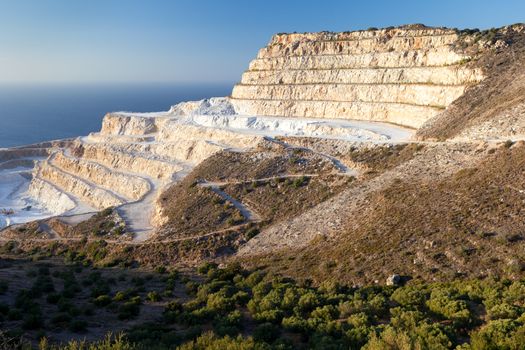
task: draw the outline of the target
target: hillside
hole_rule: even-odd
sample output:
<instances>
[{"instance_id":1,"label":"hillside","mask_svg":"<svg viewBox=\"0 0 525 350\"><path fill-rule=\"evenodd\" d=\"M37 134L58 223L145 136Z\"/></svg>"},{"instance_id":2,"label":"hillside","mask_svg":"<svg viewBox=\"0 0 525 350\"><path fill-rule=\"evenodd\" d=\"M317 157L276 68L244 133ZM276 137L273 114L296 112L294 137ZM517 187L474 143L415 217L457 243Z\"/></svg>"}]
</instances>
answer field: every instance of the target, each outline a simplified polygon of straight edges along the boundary
<instances>
[{"instance_id":1,"label":"hillside","mask_svg":"<svg viewBox=\"0 0 525 350\"><path fill-rule=\"evenodd\" d=\"M524 178L525 154L525 26L520 24L485 31L436 28L417 25L339 33L278 33L261 49L229 96L180 103L161 113L108 112L99 132L76 138L0 150L0 215L2 256L17 262L6 264L5 277L16 267L30 270L29 261L45 260L58 274L40 278L61 285L62 259L79 269L77 278L90 280L84 269L104 269L101 280L107 287L102 295L76 291L80 304L102 306L107 319L123 316L162 326L155 336L174 345L195 340L187 349L200 348L197 342L227 344L252 338L220 338L226 335L254 336L254 343L283 348L369 348L444 349L454 347L478 349L505 347L515 349L523 331L523 300L518 297L525 273ZM144 282L132 287L125 280L156 271L151 288ZM136 329L128 333L143 345L156 341ZM92 331L97 327L92 315L83 314L84 327ZM22 318L8 319L10 327L24 327ZM156 319L139 316L141 307L150 310ZM112 282L112 270L127 276ZM41 326L60 339L57 329ZM46 326L50 321L40 311L40 319ZM491 343L490 331L502 338ZM120 318L115 329L126 328ZM105 321L100 329L113 330ZM22 282L15 290L30 288ZM182 281L175 270L185 271ZM220 336L205 335L207 329Z\"/></svg>"},{"instance_id":2,"label":"hillside","mask_svg":"<svg viewBox=\"0 0 525 350\"><path fill-rule=\"evenodd\" d=\"M487 171L499 140L519 139L522 69L523 25L516 25L483 32L411 25L396 28L340 33L277 34L258 54L233 90L232 97L182 103L165 112L140 114L123 112L106 114L100 132L72 140L1 150L2 170L9 171L20 165L28 167L21 183L29 178L28 192L43 212L61 216L28 229L12 226L3 231L5 239L28 239L16 232L30 232L71 244L86 236L111 242L133 244L136 251L142 251L141 243L167 242L189 251L193 264L201 256L239 259L254 262L266 254L295 254L294 249L308 248L318 268L327 262L315 257L318 246L350 247L371 257L370 246L359 247L359 237L376 237L386 245L378 245L378 259L393 271L368 269L367 274L345 268L361 258L345 253L339 277L349 281L380 281L406 263L400 245L412 250L423 240L438 241L436 234L443 242L438 250L464 240L464 233L488 230L499 236L519 234L520 224L512 221L486 227L482 217L478 221L464 217L456 224L455 214L472 212L471 203L489 198L471 198L461 191L473 180L468 169ZM463 263L452 253L445 265L433 265L427 256L420 259L426 261L428 270L459 271L461 276L474 276L484 269ZM488 221L507 216L502 208L488 205L483 214ZM520 189L513 177L502 177L496 186ZM113 207L109 216L93 216L95 211ZM417 212L428 219L411 222L409 213ZM503 171L510 160L500 155L498 171ZM442 202L443 212L434 212L426 206ZM418 278L429 279L432 274L420 268ZM449 182L458 174L466 173L461 182ZM430 202L406 201L410 198L429 198ZM219 247L216 238L231 236ZM184 254L178 254L173 261L185 261ZM497 265L497 273L505 273L505 267ZM299 270L287 268L288 273L297 275ZM199 248L198 241L211 240ZM449 207L456 198L455 210ZM147 255L136 253L139 260ZM277 271L280 264L270 264Z\"/></svg>"}]
</instances>

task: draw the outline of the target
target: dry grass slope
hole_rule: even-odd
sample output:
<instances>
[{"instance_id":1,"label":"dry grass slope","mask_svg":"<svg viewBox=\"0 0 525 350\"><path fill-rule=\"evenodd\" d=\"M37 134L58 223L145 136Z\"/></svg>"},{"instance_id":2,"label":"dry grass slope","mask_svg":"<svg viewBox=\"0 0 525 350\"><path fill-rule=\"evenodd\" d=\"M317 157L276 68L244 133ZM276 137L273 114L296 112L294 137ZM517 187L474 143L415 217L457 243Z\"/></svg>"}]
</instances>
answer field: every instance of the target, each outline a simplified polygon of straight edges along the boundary
<instances>
[{"instance_id":1,"label":"dry grass slope","mask_svg":"<svg viewBox=\"0 0 525 350\"><path fill-rule=\"evenodd\" d=\"M525 267L525 226L523 222L525 177L522 170L525 163L525 144L521 142L509 148L510 144L503 145L494 152L489 150L484 159L475 167L461 170L441 180L426 179L418 182L396 181L390 186L370 194L366 200L367 205L358 210L343 232L331 239L318 239L300 251L291 249L269 256L246 259L251 264L265 266L271 271L302 278L312 278L319 282L328 279L358 283L382 281L390 274L396 273L422 280L450 280L456 278L498 276L517 277L522 275Z\"/></svg>"}]
</instances>

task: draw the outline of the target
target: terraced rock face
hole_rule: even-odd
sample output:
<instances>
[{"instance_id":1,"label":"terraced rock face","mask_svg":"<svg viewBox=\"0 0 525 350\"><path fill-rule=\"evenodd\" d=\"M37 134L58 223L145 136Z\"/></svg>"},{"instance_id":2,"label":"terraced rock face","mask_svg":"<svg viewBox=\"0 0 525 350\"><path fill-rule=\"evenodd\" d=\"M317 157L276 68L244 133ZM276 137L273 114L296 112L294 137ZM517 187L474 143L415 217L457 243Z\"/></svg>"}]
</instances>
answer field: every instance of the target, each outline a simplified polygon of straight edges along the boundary
<instances>
[{"instance_id":1,"label":"terraced rock face","mask_svg":"<svg viewBox=\"0 0 525 350\"><path fill-rule=\"evenodd\" d=\"M456 52L453 48L458 39L456 31L447 29L395 29L336 33L276 34L266 48L261 49L232 92L232 101L238 114L326 118L339 118L390 122L416 128L432 117L438 114L464 93L467 87L484 79L481 70L466 67L462 63L470 58L466 55Z\"/></svg>"},{"instance_id":2,"label":"terraced rock face","mask_svg":"<svg viewBox=\"0 0 525 350\"><path fill-rule=\"evenodd\" d=\"M413 132L400 127L352 121L308 119L277 117L259 117L235 114L234 108L228 98L213 98L208 100L183 103L172 107L169 112L147 113L110 113L105 116L100 132L68 141L0 151L0 170L24 166L24 178L15 177L19 183L28 182L25 194L42 216L66 214L71 215L82 214L113 207L126 225L127 232L133 233L136 240L140 241L149 238L152 232L166 220L160 214L158 199L160 194L169 186L185 177L195 166L219 151L244 152L255 147L266 138L282 135L319 137L355 141L362 140L378 142L408 138Z\"/></svg>"},{"instance_id":3,"label":"terraced rock face","mask_svg":"<svg viewBox=\"0 0 525 350\"><path fill-rule=\"evenodd\" d=\"M129 230L136 234L139 239L152 230L153 226L151 219L157 195L165 186L182 177L195 165L212 154L227 147L249 146L254 138L238 135L226 144L228 137L220 133L215 138L213 131L196 125L186 125L180 120L174 120L171 115L162 112L153 114L133 114L115 113L106 115L100 132L79 138L66 147L58 147L47 150L49 157L37 163L33 171L29 192L33 199L42 204L48 213L59 214L64 213L75 214L112 207L116 207L119 214L125 220Z\"/></svg>"}]
</instances>

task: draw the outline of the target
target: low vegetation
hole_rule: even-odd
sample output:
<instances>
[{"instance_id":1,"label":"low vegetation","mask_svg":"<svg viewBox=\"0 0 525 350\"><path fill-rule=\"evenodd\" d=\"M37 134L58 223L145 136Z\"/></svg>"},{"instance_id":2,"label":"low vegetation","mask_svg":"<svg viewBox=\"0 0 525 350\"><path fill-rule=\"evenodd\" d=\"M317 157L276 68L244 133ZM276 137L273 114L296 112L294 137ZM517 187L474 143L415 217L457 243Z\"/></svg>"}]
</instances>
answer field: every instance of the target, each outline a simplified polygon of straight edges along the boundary
<instances>
[{"instance_id":1,"label":"low vegetation","mask_svg":"<svg viewBox=\"0 0 525 350\"><path fill-rule=\"evenodd\" d=\"M84 237L88 238L101 239L128 240L132 239L132 234L126 232L125 224L123 220L113 208L106 208L87 220L80 223L70 228L69 227L64 229L56 228L58 223L52 226L56 231L60 230L60 234L65 237Z\"/></svg>"},{"instance_id":2,"label":"low vegetation","mask_svg":"<svg viewBox=\"0 0 525 350\"><path fill-rule=\"evenodd\" d=\"M195 236L230 228L236 226L245 222L245 219L238 209L229 201L224 199L210 188L199 186L197 181L188 178L170 188L170 189L163 193L161 198L162 214L166 221L157 236L160 239L168 239L181 238Z\"/></svg>"},{"instance_id":3,"label":"low vegetation","mask_svg":"<svg viewBox=\"0 0 525 350\"><path fill-rule=\"evenodd\" d=\"M290 174L299 174L328 173L334 171L334 166L324 158L306 149L289 147L289 149L278 143L264 142L256 149L249 152L237 152L225 151L219 152L208 158L198 165L189 176L195 180L203 180L216 182L231 181L246 181Z\"/></svg>"},{"instance_id":4,"label":"low vegetation","mask_svg":"<svg viewBox=\"0 0 525 350\"><path fill-rule=\"evenodd\" d=\"M412 144L377 145L370 147L352 147L349 153L343 156L348 157L350 161L365 169L367 171L367 175L379 173L393 168L413 158L417 152L423 150L424 146L423 144L410 143Z\"/></svg>"},{"instance_id":5,"label":"low vegetation","mask_svg":"<svg viewBox=\"0 0 525 350\"><path fill-rule=\"evenodd\" d=\"M163 224L155 239L174 239L207 234L239 227L249 223L232 201L213 190L212 185L223 190L234 199L244 203L264 216L260 218L267 224L277 219L287 218L308 207L313 206L325 200L342 189L349 178L342 180L336 176L329 176L337 170L332 162L312 151L298 147L286 147L278 142L263 141L258 149L248 152L235 152L227 151L219 152L203 161L182 181L172 186L163 193L159 199ZM313 179L308 175L322 176L322 180Z\"/></svg>"},{"instance_id":6,"label":"low vegetation","mask_svg":"<svg viewBox=\"0 0 525 350\"><path fill-rule=\"evenodd\" d=\"M46 264L33 265L27 272L34 281L32 287L15 286L13 302L2 301L0 312L3 330L2 341L22 349L22 344L48 350L73 349L246 349L463 349L519 349L525 340L525 280L481 280L440 283L409 283L403 286L347 286L328 281L314 287L309 280L296 281L278 276L271 276L259 271L248 271L235 264L219 269L216 264L207 263L198 268L198 275L173 272L133 275L132 271L112 272L113 278L107 272ZM96 340L101 328L108 334L104 339Z\"/></svg>"},{"instance_id":7,"label":"low vegetation","mask_svg":"<svg viewBox=\"0 0 525 350\"><path fill-rule=\"evenodd\" d=\"M290 219L308 209L313 207L335 195L349 186L353 181L353 177L341 175L326 175L319 177L300 176L294 177L279 177L267 180L251 181L233 184L224 186L224 191L233 197L244 203L248 203L257 213L261 215L265 223L269 224L284 220Z\"/></svg>"}]
</instances>

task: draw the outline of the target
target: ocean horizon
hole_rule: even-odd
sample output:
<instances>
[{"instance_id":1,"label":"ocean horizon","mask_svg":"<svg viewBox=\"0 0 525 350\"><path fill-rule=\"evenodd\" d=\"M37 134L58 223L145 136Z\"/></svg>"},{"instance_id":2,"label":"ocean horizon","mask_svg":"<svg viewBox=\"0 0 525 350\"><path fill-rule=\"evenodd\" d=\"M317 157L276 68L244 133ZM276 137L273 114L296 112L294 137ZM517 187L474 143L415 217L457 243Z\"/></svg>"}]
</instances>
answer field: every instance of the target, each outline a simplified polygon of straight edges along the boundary
<instances>
[{"instance_id":1,"label":"ocean horizon","mask_svg":"<svg viewBox=\"0 0 525 350\"><path fill-rule=\"evenodd\" d=\"M83 135L100 130L102 118L106 113L116 111L147 112L168 110L170 106L183 101L194 100L217 96L225 96L230 95L233 84L226 83L220 84L206 84L156 83L106 84L8 84L0 85L0 148L20 146L51 140L69 138Z\"/></svg>"}]
</instances>

